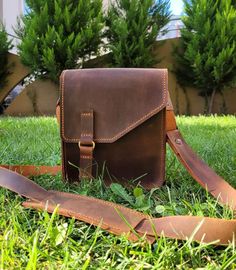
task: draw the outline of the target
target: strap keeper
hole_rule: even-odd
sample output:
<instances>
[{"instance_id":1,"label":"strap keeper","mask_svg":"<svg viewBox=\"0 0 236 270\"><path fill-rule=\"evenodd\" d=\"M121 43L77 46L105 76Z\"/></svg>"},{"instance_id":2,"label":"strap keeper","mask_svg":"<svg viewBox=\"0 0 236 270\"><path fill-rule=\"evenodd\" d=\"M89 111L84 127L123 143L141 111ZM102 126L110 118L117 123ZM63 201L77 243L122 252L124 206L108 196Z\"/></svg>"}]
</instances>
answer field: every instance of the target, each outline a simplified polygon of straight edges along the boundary
<instances>
[{"instance_id":1,"label":"strap keeper","mask_svg":"<svg viewBox=\"0 0 236 270\"><path fill-rule=\"evenodd\" d=\"M93 152L95 148L94 135L94 115L93 110L87 110L89 111L82 112L81 115L81 131L80 140L78 144L78 145L80 152L80 163L79 167L80 169L79 178L92 178L92 170L93 156Z\"/></svg>"},{"instance_id":2,"label":"strap keeper","mask_svg":"<svg viewBox=\"0 0 236 270\"><path fill-rule=\"evenodd\" d=\"M80 149L83 147L87 147L90 148L91 146L93 151L95 148L95 143L93 140L90 145L90 143L83 143L79 142L78 145Z\"/></svg>"}]
</instances>

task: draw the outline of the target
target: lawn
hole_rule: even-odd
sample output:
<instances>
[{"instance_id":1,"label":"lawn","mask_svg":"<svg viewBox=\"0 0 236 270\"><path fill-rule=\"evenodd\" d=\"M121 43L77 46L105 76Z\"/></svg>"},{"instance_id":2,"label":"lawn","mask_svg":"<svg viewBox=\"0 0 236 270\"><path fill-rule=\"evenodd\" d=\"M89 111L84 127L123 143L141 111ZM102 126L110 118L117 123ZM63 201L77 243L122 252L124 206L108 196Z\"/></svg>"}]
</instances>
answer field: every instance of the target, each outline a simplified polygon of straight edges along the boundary
<instances>
[{"instance_id":1,"label":"lawn","mask_svg":"<svg viewBox=\"0 0 236 270\"><path fill-rule=\"evenodd\" d=\"M123 236L117 237L100 229L76 220L60 217L56 214L50 215L45 212L38 212L34 210L24 209L21 205L23 199L8 191L0 188L0 269L136 269L236 269L236 258L235 245L232 244L226 247L219 247L187 241L178 241L160 237L153 246L141 240L137 243L131 243ZM59 131L55 118L0 118L0 146L1 152L0 163L17 164L45 164L49 165L60 164L60 148ZM196 215L232 219L234 213L229 209L221 206L191 178L168 148L167 157L167 166L166 185L152 192L150 207L146 211L156 217L171 215ZM198 154L222 176L236 188L236 118L232 116L222 117L215 117L178 117L178 124L187 141ZM69 186L61 181L61 175L56 177L48 176L36 177L32 179L47 189L54 189L83 194L116 202L131 207L128 202L113 192L111 188L105 187L101 178L96 179L93 183L88 181L77 185ZM144 191L146 202L151 194ZM126 191L134 198L132 189Z\"/></svg>"}]
</instances>

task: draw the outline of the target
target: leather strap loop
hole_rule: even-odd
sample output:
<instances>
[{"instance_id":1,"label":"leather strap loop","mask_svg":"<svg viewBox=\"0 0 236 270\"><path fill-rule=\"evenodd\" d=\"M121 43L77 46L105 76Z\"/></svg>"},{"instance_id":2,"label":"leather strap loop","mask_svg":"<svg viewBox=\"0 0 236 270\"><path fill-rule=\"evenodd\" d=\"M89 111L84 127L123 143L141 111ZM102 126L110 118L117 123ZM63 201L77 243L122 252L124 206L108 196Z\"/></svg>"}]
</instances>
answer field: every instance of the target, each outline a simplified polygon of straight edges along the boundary
<instances>
[{"instance_id":1,"label":"leather strap loop","mask_svg":"<svg viewBox=\"0 0 236 270\"><path fill-rule=\"evenodd\" d=\"M94 130L94 115L92 110L81 113L81 135L79 144L80 154L80 160L79 177L82 178L92 178L92 168L93 156L93 152L95 145L94 140L93 142Z\"/></svg>"},{"instance_id":2,"label":"leather strap loop","mask_svg":"<svg viewBox=\"0 0 236 270\"><path fill-rule=\"evenodd\" d=\"M175 117L173 105L171 100L170 97L170 96L168 92L168 98L166 110L166 131L169 132L167 131L178 130L177 125Z\"/></svg>"}]
</instances>

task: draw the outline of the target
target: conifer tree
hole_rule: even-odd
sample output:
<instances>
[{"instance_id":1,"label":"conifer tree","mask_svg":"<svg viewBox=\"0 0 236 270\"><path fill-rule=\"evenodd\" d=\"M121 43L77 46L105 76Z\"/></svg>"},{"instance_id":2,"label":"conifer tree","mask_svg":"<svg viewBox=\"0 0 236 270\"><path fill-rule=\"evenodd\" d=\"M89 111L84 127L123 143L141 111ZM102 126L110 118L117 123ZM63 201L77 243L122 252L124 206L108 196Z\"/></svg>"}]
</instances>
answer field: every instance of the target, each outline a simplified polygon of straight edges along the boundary
<instances>
[{"instance_id":1,"label":"conifer tree","mask_svg":"<svg viewBox=\"0 0 236 270\"><path fill-rule=\"evenodd\" d=\"M153 47L159 32L169 21L170 17L170 4L169 0L116 0L110 4L106 18L107 31L106 36L108 40L108 47L111 52L112 64L119 67L149 67L154 65L156 61L152 53Z\"/></svg>"},{"instance_id":2,"label":"conifer tree","mask_svg":"<svg viewBox=\"0 0 236 270\"><path fill-rule=\"evenodd\" d=\"M0 91L6 83L6 79L8 74L9 74L8 58L7 55L8 51L12 48L11 41L8 41L8 37L4 27L1 23L0 26Z\"/></svg>"},{"instance_id":3,"label":"conifer tree","mask_svg":"<svg viewBox=\"0 0 236 270\"><path fill-rule=\"evenodd\" d=\"M29 10L28 14L23 17L21 25L16 31L22 40L19 49L21 60L27 66L29 66L36 75L49 78L56 83L62 70L72 68L83 67L84 61L89 59L91 56L96 55L101 44L101 40L103 24L102 4L102 0L26 0Z\"/></svg>"},{"instance_id":4,"label":"conifer tree","mask_svg":"<svg viewBox=\"0 0 236 270\"><path fill-rule=\"evenodd\" d=\"M177 63L176 72L180 83L184 85L189 85L194 86L201 90L200 94L205 97L207 112L211 114L213 106L216 92L222 92L225 88L235 85L236 79L236 14L235 3L230 0L184 0L185 8L185 15L183 18L184 27L181 31L181 45L176 51L176 57Z\"/></svg>"}]
</instances>

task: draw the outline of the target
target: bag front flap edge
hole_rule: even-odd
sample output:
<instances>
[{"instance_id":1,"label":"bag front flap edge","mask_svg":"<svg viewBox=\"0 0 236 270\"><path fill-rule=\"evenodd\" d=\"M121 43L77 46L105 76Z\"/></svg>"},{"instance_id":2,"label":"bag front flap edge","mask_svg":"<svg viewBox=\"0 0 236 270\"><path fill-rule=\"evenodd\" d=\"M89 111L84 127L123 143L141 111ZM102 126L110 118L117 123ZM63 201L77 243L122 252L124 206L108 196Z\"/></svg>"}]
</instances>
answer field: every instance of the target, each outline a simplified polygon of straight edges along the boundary
<instances>
[{"instance_id":1,"label":"bag front flap edge","mask_svg":"<svg viewBox=\"0 0 236 270\"><path fill-rule=\"evenodd\" d=\"M82 113L92 109L94 113L94 141L97 143L112 143L120 138L153 116L165 108L167 104L168 92L168 74L167 69L126 69L94 69L72 70L65 70L61 76L61 138L66 142L78 143L80 140L80 118Z\"/></svg>"}]
</instances>

